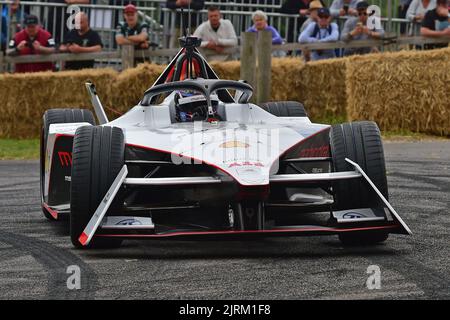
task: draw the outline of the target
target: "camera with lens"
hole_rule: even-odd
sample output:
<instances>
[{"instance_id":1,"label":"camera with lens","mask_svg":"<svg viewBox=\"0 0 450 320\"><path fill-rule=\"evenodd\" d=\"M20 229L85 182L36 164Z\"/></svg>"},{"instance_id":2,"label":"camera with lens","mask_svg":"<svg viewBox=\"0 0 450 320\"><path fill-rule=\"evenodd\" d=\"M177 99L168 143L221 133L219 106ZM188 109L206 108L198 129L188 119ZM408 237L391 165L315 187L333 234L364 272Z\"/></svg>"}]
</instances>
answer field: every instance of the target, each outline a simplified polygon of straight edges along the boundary
<instances>
[{"instance_id":1,"label":"camera with lens","mask_svg":"<svg viewBox=\"0 0 450 320\"><path fill-rule=\"evenodd\" d=\"M202 40L196 37L193 37L190 36L186 37L179 38L181 47L187 48L191 48L200 47Z\"/></svg>"}]
</instances>

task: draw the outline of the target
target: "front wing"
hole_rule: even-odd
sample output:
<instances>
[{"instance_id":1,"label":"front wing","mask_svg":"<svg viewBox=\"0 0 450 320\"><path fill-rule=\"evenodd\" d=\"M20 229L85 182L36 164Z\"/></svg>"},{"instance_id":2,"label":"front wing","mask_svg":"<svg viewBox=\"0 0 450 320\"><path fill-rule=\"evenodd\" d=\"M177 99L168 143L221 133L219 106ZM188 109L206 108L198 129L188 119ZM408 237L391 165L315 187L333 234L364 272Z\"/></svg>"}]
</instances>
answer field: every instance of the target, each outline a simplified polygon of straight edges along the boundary
<instances>
[{"instance_id":1,"label":"front wing","mask_svg":"<svg viewBox=\"0 0 450 320\"><path fill-rule=\"evenodd\" d=\"M412 234L410 229L358 164L350 160L345 159L354 167L355 171L311 174L299 174L277 175L270 178L270 182L332 181L346 179L364 179L374 190L384 205L384 208L366 208L336 211L332 211L332 216L338 224L334 227L312 225L264 227L259 230L216 230L194 231L178 230L167 232L155 232L155 226L151 218L147 217L121 216L105 216L121 185L168 185L199 184L216 184L221 183L220 179L214 177L172 178L127 178L128 170L126 165L124 165L81 235L79 239L80 243L85 246L95 237L148 238L212 238L217 239L223 237L288 236L311 235L327 235L351 232L357 232L375 230L384 230L389 233Z\"/></svg>"}]
</instances>

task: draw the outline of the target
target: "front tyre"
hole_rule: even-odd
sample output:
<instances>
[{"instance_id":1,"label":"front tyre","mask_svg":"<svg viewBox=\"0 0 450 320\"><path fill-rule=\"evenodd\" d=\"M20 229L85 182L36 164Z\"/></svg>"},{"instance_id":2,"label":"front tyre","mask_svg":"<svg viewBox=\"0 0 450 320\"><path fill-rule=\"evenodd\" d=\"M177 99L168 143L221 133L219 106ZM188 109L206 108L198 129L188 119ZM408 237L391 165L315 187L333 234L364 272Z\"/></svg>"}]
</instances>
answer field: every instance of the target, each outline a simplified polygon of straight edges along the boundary
<instances>
[{"instance_id":1,"label":"front tyre","mask_svg":"<svg viewBox=\"0 0 450 320\"><path fill-rule=\"evenodd\" d=\"M44 216L50 220L57 220L51 214L44 204L45 172L45 155L46 153L49 128L51 124L70 123L75 123L86 122L95 125L95 118L90 110L82 109L49 109L44 114L42 120L42 124L40 140L40 185L41 205Z\"/></svg>"},{"instance_id":2,"label":"front tyre","mask_svg":"<svg viewBox=\"0 0 450 320\"><path fill-rule=\"evenodd\" d=\"M75 134L73 146L73 158L71 180L71 201L70 224L70 234L73 245L78 248L86 248L86 246L82 246L78 239L116 177L124 164L124 152L125 148L123 131L120 128L104 126L86 126L78 128ZM122 239L95 238L94 236L87 248L100 247L117 247L121 245ZM113 202L109 210L120 204Z\"/></svg>"},{"instance_id":3,"label":"front tyre","mask_svg":"<svg viewBox=\"0 0 450 320\"><path fill-rule=\"evenodd\" d=\"M333 167L333 171L337 172L342 171L351 171L356 170L345 159L345 157L359 164L387 200L388 198L388 190L386 174L384 154L380 131L376 123L367 121L361 121L336 125L331 128L330 135L330 143ZM380 201L378 196L365 180L361 179L340 180L333 184L333 188L335 204L332 210L340 210L377 207L380 206ZM343 244L348 245L362 244L363 245L379 243L384 241L388 238L388 234L384 231L364 231L339 234L339 238Z\"/></svg>"}]
</instances>

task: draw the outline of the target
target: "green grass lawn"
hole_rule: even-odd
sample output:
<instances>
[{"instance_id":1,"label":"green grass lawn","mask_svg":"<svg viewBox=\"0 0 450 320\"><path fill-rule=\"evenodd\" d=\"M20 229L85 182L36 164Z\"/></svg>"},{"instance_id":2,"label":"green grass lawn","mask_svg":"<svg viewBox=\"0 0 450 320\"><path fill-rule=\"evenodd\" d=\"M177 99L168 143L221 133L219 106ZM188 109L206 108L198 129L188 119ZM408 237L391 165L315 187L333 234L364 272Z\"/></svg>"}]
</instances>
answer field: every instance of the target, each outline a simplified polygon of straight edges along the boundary
<instances>
[{"instance_id":1,"label":"green grass lawn","mask_svg":"<svg viewBox=\"0 0 450 320\"><path fill-rule=\"evenodd\" d=\"M23 159L39 159L39 139L0 139L0 160Z\"/></svg>"}]
</instances>

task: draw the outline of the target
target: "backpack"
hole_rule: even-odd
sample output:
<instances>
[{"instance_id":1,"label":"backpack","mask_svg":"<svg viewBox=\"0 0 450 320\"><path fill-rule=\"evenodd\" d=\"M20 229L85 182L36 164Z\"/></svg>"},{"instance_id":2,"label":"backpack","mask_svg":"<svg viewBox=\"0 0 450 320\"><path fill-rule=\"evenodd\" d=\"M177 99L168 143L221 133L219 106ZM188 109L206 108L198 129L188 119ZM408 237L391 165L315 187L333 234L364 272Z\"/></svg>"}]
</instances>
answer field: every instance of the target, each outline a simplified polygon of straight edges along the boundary
<instances>
[{"instance_id":1,"label":"backpack","mask_svg":"<svg viewBox=\"0 0 450 320\"><path fill-rule=\"evenodd\" d=\"M316 38L320 31L320 29L319 24L315 22L315 26L313 32L311 36L312 37ZM330 24L327 29L328 29L328 32L331 36L332 30L332 25Z\"/></svg>"}]
</instances>

